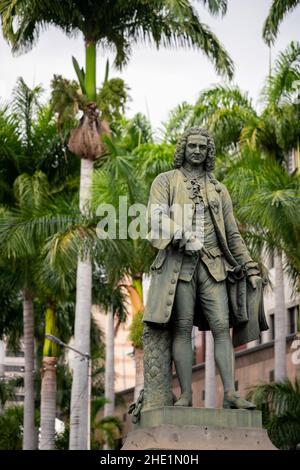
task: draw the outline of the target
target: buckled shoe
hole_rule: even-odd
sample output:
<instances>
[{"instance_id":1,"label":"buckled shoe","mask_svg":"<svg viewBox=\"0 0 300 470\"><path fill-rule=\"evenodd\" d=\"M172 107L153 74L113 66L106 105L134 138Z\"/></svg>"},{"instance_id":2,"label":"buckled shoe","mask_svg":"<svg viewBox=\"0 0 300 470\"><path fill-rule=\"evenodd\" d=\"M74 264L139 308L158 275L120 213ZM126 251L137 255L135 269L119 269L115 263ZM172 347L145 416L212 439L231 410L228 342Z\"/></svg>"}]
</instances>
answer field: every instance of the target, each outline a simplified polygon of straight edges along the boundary
<instances>
[{"instance_id":1,"label":"buckled shoe","mask_svg":"<svg viewBox=\"0 0 300 470\"><path fill-rule=\"evenodd\" d=\"M174 403L174 407L175 406L192 407L192 394L190 393L185 392L183 393L182 393L178 400Z\"/></svg>"},{"instance_id":2,"label":"buckled shoe","mask_svg":"<svg viewBox=\"0 0 300 470\"><path fill-rule=\"evenodd\" d=\"M248 401L241 397L240 396L237 392L225 392L224 396L223 407L223 408L232 409L247 409L252 410L256 409L256 407L252 402Z\"/></svg>"}]
</instances>

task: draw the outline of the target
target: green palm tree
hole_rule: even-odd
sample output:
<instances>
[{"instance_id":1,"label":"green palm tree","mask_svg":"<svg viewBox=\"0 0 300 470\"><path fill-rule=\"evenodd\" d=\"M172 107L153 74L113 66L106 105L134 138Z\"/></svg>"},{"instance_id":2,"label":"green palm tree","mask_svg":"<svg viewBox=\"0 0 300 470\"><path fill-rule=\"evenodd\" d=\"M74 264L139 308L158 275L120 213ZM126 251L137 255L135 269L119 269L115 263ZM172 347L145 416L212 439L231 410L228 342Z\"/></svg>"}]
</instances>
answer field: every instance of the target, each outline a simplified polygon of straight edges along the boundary
<instances>
[{"instance_id":1,"label":"green palm tree","mask_svg":"<svg viewBox=\"0 0 300 470\"><path fill-rule=\"evenodd\" d=\"M279 27L284 18L288 13L292 11L299 5L300 1L298 0L273 0L272 4L270 8L268 16L265 21L263 29L263 37L265 41L269 46L274 43L278 33Z\"/></svg>"},{"instance_id":2,"label":"green palm tree","mask_svg":"<svg viewBox=\"0 0 300 470\"><path fill-rule=\"evenodd\" d=\"M24 431L23 435L24 441L23 445L25 449L35 449L36 445L34 421L34 371L35 367L34 362L34 320L33 305L34 293L32 263L35 256L34 239L27 240L23 237L22 226L18 223L16 215L12 213L8 210L2 209L0 217L1 222L0 235L0 254L2 262L5 260L14 274L14 287L22 291L23 313L23 333L25 365L24 387L25 391L24 408Z\"/></svg>"},{"instance_id":3,"label":"green palm tree","mask_svg":"<svg viewBox=\"0 0 300 470\"><path fill-rule=\"evenodd\" d=\"M59 324L57 316L59 315L59 305L72 300L72 290L75 291L75 271L66 271L62 274L53 270L49 264L39 260L40 261L36 267L36 282L39 301L43 303L45 312L44 315L45 331L45 335L52 335L57 336L64 341L69 341L70 335L66 338L63 333L59 328ZM43 349L41 391L41 410L40 415L41 419L40 450L51 450L55 448L55 423L57 404L56 388L58 359L60 355L60 351L57 345L45 338ZM70 319L64 318L68 323L73 320L72 316Z\"/></svg>"},{"instance_id":4,"label":"green palm tree","mask_svg":"<svg viewBox=\"0 0 300 470\"><path fill-rule=\"evenodd\" d=\"M22 144L18 127L18 122L16 118L12 116L8 105L1 106L0 113L0 167L1 165L0 174L0 199L1 203L12 204L13 202L12 186L15 179L19 173L20 158L23 154Z\"/></svg>"},{"instance_id":5,"label":"green palm tree","mask_svg":"<svg viewBox=\"0 0 300 470\"><path fill-rule=\"evenodd\" d=\"M94 160L103 154L103 146L99 139L100 128L96 106L96 45L115 48L116 54L115 64L120 67L125 64L130 57L131 45L141 40L148 40L158 46L187 46L202 50L213 62L217 71L231 77L233 72L232 62L215 35L201 21L190 1L181 1L157 0L149 2L141 1L124 1L88 2L81 0L51 1L41 2L34 0L27 2L19 0L12 5L6 0L1 0L0 11L4 36L9 42L16 53L30 49L37 39L41 29L49 25L55 25L69 35L79 32L84 36L86 59L85 72L74 62L76 71L83 93L87 99L86 109L78 129L74 131L69 144L72 151L81 157L80 197L80 208L83 214L87 214L90 201L90 192ZM75 334L76 347L89 351L92 272L91 255L87 252L84 257L78 259ZM86 445L85 435L87 411L81 403L87 403L86 397L81 398L82 382L88 373L86 364L77 360L74 369L74 376L72 392L72 411L70 433L70 448L75 449L84 449ZM212 14L225 13L227 4L225 0L203 2Z\"/></svg>"},{"instance_id":6,"label":"green palm tree","mask_svg":"<svg viewBox=\"0 0 300 470\"><path fill-rule=\"evenodd\" d=\"M13 180L24 168L31 173L35 167L47 169L50 181L41 173L36 173L32 178L23 174L16 179L13 192L4 191L2 201L4 205L1 215L3 223L2 254L6 272L11 264L11 271L5 285L14 286L14 296L23 286L25 273L17 268L19 264L29 267L26 277L30 280L32 296L41 300L52 308L46 309L46 331L55 328L55 311L53 307L57 305L57 296L66 298L67 293L74 280L75 265L67 270L59 269L54 270L45 260L46 252L41 254L43 243L47 237L62 229L66 230L78 220L79 212L76 205L72 207L74 169L66 161L69 156L64 147L64 142L57 134L56 122L53 118L53 110L48 106L40 106L38 101L39 87L35 90L30 90L21 78L15 90L11 116L6 109L1 115L6 123L4 129L9 131L6 138L3 134L3 158L5 163L2 172L7 171L7 179ZM53 447L55 411L55 368L57 359L52 357L51 345L46 340L44 362L54 361L51 368L44 364L46 372L42 385L41 438L41 446ZM13 332L16 339L19 330L7 315L3 316L6 310L2 309L1 331L13 338ZM33 412L34 393L29 393L26 376L25 381L26 394L24 418L28 424L28 414ZM24 443L35 448L34 432L24 425ZM53 157L62 156L58 165L54 165ZM61 130L66 131L67 127L64 118L61 122ZM64 179L66 167L70 170L66 183ZM7 160L8 156L16 166L8 165ZM45 393L45 382L49 385L49 393ZM7 231L10 231L9 242L6 246ZM33 343L33 327L30 331L32 345ZM9 301L9 312L13 304ZM32 371L34 366L25 367ZM45 436L45 422L48 429ZM25 349L25 362L28 355ZM8 302L7 292L4 299ZM28 412L28 400L31 405ZM14 154L15 148L19 152ZM35 240L35 249L32 247ZM1 275L5 274L2 268Z\"/></svg>"},{"instance_id":7,"label":"green palm tree","mask_svg":"<svg viewBox=\"0 0 300 470\"><path fill-rule=\"evenodd\" d=\"M282 163L286 161L288 152L292 149L299 149L300 132L298 123L300 108L298 101L295 96L294 82L300 80L300 43L296 42L291 42L284 51L280 53L276 59L272 73L266 80L261 96L261 101L264 107L261 113L253 117L243 128L241 134L241 141L259 149L266 155Z\"/></svg>"},{"instance_id":8,"label":"green palm tree","mask_svg":"<svg viewBox=\"0 0 300 470\"><path fill-rule=\"evenodd\" d=\"M295 449L300 442L300 384L297 379L294 383L286 379L285 381L266 384L256 386L249 392L248 396L256 405L258 409L262 411L263 425L267 430L270 438L275 446L281 449Z\"/></svg>"},{"instance_id":9,"label":"green palm tree","mask_svg":"<svg viewBox=\"0 0 300 470\"><path fill-rule=\"evenodd\" d=\"M50 195L49 185L46 176L38 172L31 177L25 174L21 175L16 179L14 184L15 206L11 209L2 207L0 214L0 252L1 262L6 262L11 272L11 285L16 290L22 290L23 296L23 315L25 354L25 393L24 416L24 447L35 447L34 431L29 426L33 426L34 400L34 323L33 300L39 295L42 299L46 299L51 301L56 300L59 292L66 296L70 285L74 282L74 271L68 270L62 274L53 271L50 264L46 265L45 257L42 251L46 239L58 231L66 228L73 224L74 213L69 217L70 205L67 199L60 196L56 199L62 201L61 205L56 204ZM49 312L47 325L54 317L54 312Z\"/></svg>"}]
</instances>

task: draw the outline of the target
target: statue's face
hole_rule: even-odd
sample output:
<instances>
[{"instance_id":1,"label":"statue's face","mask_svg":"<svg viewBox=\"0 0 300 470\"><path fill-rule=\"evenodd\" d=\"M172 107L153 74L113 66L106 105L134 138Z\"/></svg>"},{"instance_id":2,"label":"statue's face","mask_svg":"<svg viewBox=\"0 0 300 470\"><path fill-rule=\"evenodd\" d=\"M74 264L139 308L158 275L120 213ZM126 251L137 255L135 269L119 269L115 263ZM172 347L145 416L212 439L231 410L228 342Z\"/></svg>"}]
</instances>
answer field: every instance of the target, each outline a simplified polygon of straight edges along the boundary
<instances>
[{"instance_id":1,"label":"statue's face","mask_svg":"<svg viewBox=\"0 0 300 470\"><path fill-rule=\"evenodd\" d=\"M199 135L193 135L189 136L187 142L185 150L185 160L190 164L194 166L198 166L202 165L205 161L207 156L207 137L197 134Z\"/></svg>"}]
</instances>

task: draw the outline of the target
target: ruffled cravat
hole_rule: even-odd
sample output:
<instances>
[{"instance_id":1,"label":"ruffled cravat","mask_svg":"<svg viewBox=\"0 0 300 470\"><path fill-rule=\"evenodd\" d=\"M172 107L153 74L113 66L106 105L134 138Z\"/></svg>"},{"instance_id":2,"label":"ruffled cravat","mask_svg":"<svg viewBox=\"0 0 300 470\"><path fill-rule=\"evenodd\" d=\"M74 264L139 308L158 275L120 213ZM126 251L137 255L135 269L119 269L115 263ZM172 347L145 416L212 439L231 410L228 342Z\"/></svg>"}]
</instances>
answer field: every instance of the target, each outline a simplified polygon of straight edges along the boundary
<instances>
[{"instance_id":1,"label":"ruffled cravat","mask_svg":"<svg viewBox=\"0 0 300 470\"><path fill-rule=\"evenodd\" d=\"M191 191L191 197L197 205L198 202L198 204L202 202L203 204L203 197L201 191L202 188L200 183L199 178L193 178L195 179L191 179L190 182L192 186Z\"/></svg>"},{"instance_id":2,"label":"ruffled cravat","mask_svg":"<svg viewBox=\"0 0 300 470\"><path fill-rule=\"evenodd\" d=\"M196 177L190 174L185 168L181 167L180 169L185 177L187 181L186 182L186 188L188 189L190 198L196 203L194 204L204 204L204 200L203 197L202 192L204 188L204 180L205 176L196 176Z\"/></svg>"}]
</instances>

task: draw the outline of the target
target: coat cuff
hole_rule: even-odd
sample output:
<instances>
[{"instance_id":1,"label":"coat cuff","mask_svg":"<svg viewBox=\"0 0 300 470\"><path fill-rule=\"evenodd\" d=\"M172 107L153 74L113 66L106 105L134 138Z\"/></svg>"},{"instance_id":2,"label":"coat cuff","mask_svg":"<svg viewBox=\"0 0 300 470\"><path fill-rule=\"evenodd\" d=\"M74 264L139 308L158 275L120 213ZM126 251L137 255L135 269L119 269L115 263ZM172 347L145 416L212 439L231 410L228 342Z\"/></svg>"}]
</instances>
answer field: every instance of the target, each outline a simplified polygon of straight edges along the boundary
<instances>
[{"instance_id":1,"label":"coat cuff","mask_svg":"<svg viewBox=\"0 0 300 470\"><path fill-rule=\"evenodd\" d=\"M247 277L254 276L252 275L260 276L260 271L257 263L253 261L250 261L246 263L245 264L246 273Z\"/></svg>"}]
</instances>

